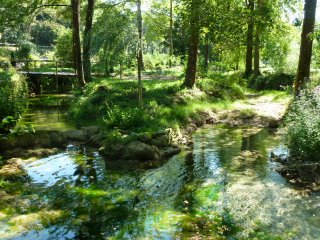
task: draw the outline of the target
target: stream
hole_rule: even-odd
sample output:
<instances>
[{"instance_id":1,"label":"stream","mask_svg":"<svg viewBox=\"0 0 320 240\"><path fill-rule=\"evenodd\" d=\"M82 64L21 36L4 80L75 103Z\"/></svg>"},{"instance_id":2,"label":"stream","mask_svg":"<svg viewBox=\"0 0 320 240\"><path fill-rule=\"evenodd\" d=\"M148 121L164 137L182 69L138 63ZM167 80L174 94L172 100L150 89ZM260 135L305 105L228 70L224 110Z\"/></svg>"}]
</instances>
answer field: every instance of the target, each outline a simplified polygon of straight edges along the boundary
<instances>
[{"instance_id":1,"label":"stream","mask_svg":"<svg viewBox=\"0 0 320 240\"><path fill-rule=\"evenodd\" d=\"M37 95L29 98L28 105L26 112L22 116L22 120L18 123L21 125L31 125L37 130L66 130L74 128L69 124L67 123L65 113L67 112L66 103L69 99L73 96L69 94L43 94Z\"/></svg>"},{"instance_id":2,"label":"stream","mask_svg":"<svg viewBox=\"0 0 320 240\"><path fill-rule=\"evenodd\" d=\"M320 239L320 193L301 189L289 182L274 170L277 165L269 160L270 152L285 153L280 136L265 129L252 128L248 129L230 128L223 126L209 126L196 131L193 136L194 146L193 152L184 152L156 165L127 162L110 161L101 157L95 150L69 145L65 151L46 158L25 160L23 166L28 176L16 181L2 182L0 186L0 239L6 240L13 239L134 239L297 239Z\"/></svg>"}]
</instances>

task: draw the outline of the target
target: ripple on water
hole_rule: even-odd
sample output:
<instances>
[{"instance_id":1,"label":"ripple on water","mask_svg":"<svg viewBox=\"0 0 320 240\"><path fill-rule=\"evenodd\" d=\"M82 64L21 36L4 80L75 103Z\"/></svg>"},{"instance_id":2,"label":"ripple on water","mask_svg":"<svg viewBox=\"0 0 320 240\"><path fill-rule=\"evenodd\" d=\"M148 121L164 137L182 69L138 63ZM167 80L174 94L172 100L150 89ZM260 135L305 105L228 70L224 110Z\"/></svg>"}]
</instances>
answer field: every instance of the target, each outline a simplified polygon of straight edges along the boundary
<instances>
[{"instance_id":1,"label":"ripple on water","mask_svg":"<svg viewBox=\"0 0 320 240\"><path fill-rule=\"evenodd\" d=\"M96 153L69 146L66 152L30 162L26 162L24 166L29 176L28 188L21 192L21 196L10 196L15 200L7 201L4 210L0 205L0 239L98 239L252 239L313 239L320 239L320 192L309 192L297 189L273 169L273 165L269 160L270 152L274 149L282 154L286 150L281 146L279 137L263 129L233 129L217 127L208 127L194 133L194 150L192 154L181 153L157 167L142 169L139 164L131 163L132 169L124 166L125 162L115 162L108 164ZM21 203L28 206L21 210Z\"/></svg>"}]
</instances>

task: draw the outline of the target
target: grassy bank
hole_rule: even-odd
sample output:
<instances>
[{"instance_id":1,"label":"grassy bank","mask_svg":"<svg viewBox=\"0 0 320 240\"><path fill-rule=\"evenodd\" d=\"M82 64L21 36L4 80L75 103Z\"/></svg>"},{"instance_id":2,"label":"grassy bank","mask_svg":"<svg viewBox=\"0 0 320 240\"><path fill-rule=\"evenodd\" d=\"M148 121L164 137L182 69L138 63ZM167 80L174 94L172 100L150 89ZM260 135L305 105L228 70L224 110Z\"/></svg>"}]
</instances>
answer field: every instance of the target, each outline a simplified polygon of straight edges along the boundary
<instances>
[{"instance_id":1,"label":"grassy bank","mask_svg":"<svg viewBox=\"0 0 320 240\"><path fill-rule=\"evenodd\" d=\"M70 118L75 122L77 126L99 125L105 129L105 137L107 146L113 145L118 143L125 144L141 138L141 136L147 137L159 132L170 129L174 134L174 138L180 138L182 136L207 122L213 123L217 120L217 116L225 111L240 111L244 118L248 118L248 114L253 116L259 113L259 107L256 109L252 108L253 102L246 96L255 95L254 99L258 102L267 99L271 103L281 104L288 102L289 94L285 92L271 91L264 91L259 93L253 92L249 92L246 88L246 82L238 75L221 75L221 74L205 79L198 79L197 88L191 89L181 89L182 80L143 80L143 109L138 108L137 95L137 85L136 81L130 80L118 80L106 78L98 79L87 85L83 93L79 93L76 97L69 112Z\"/></svg>"}]
</instances>

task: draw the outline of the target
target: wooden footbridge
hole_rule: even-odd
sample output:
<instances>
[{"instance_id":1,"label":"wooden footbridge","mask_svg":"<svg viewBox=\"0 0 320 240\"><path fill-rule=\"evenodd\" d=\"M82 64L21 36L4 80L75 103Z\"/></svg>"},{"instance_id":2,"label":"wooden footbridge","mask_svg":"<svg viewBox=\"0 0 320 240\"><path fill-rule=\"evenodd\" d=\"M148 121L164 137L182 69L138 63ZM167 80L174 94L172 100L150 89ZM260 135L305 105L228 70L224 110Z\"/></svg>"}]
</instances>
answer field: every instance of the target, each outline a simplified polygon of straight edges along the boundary
<instances>
[{"instance_id":1,"label":"wooden footbridge","mask_svg":"<svg viewBox=\"0 0 320 240\"><path fill-rule=\"evenodd\" d=\"M27 80L32 91L36 93L40 93L42 89L43 82L47 79L51 79L51 80L55 81L55 87L57 91L63 91L66 85L71 85L75 82L72 80L78 76L74 68L75 67L69 67L74 65L73 62L58 61L52 60L12 60L11 62L12 66L16 67L17 71L23 75L27 76Z\"/></svg>"}]
</instances>

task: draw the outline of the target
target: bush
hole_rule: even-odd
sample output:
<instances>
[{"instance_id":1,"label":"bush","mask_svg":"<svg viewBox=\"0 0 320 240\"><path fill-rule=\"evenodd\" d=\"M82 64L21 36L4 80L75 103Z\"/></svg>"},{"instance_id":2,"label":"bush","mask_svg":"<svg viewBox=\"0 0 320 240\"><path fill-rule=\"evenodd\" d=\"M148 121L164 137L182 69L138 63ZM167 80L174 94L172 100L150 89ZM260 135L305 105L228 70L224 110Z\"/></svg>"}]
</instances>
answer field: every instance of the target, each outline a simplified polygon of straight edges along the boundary
<instances>
[{"instance_id":1,"label":"bush","mask_svg":"<svg viewBox=\"0 0 320 240\"><path fill-rule=\"evenodd\" d=\"M198 82L197 85L200 89L205 91L211 95L222 99L240 99L244 98L244 89L246 85L245 81L238 75L236 74L229 75L220 73L215 73L214 75L210 75L209 78L204 79Z\"/></svg>"},{"instance_id":2,"label":"bush","mask_svg":"<svg viewBox=\"0 0 320 240\"><path fill-rule=\"evenodd\" d=\"M27 96L28 96L28 91L27 84L24 77L16 73L14 69L10 69L9 71L3 71L2 72L0 68L0 120L8 116L12 116L15 118L19 116L23 111L25 109Z\"/></svg>"},{"instance_id":3,"label":"bush","mask_svg":"<svg viewBox=\"0 0 320 240\"><path fill-rule=\"evenodd\" d=\"M107 115L104 120L106 124L106 125L109 129L118 128L124 130L131 130L135 128L143 126L146 122L147 120L144 111L138 108L122 108L116 105L112 106L114 107L108 109Z\"/></svg>"},{"instance_id":4,"label":"bush","mask_svg":"<svg viewBox=\"0 0 320 240\"><path fill-rule=\"evenodd\" d=\"M288 87L290 87L293 85L295 76L291 74L279 73L275 73L277 74L273 74L262 76L252 78L249 84L249 87L258 90L284 90Z\"/></svg>"},{"instance_id":5,"label":"bush","mask_svg":"<svg viewBox=\"0 0 320 240\"><path fill-rule=\"evenodd\" d=\"M169 58L167 54L163 54L157 53L155 54L145 54L144 59L144 67L147 69L153 70L156 69L160 69L166 67L168 64Z\"/></svg>"},{"instance_id":6,"label":"bush","mask_svg":"<svg viewBox=\"0 0 320 240\"><path fill-rule=\"evenodd\" d=\"M18 50L15 55L16 59L21 59L23 60L28 59L32 59L33 54L34 55L37 55L36 46L32 43L28 41L24 41L22 42L21 42Z\"/></svg>"},{"instance_id":7,"label":"bush","mask_svg":"<svg viewBox=\"0 0 320 240\"><path fill-rule=\"evenodd\" d=\"M290 111L288 115L287 120L286 142L290 152L290 156L297 161L320 161L320 114L319 116L320 108L320 86L312 90L306 90L302 92L300 97L294 102Z\"/></svg>"}]
</instances>

